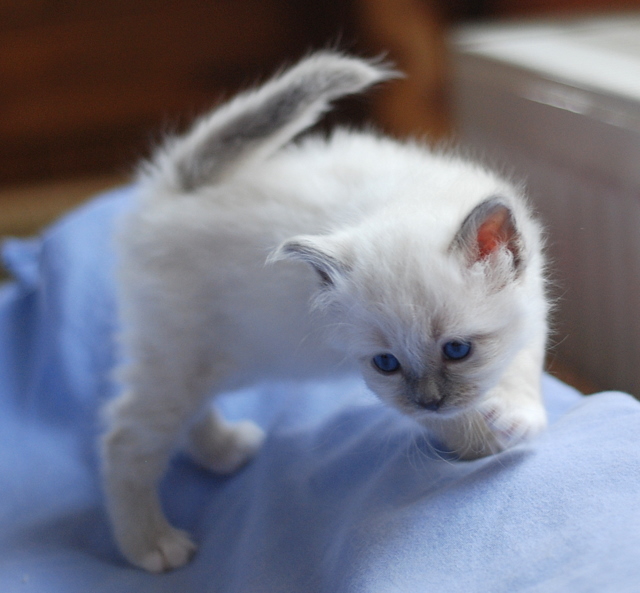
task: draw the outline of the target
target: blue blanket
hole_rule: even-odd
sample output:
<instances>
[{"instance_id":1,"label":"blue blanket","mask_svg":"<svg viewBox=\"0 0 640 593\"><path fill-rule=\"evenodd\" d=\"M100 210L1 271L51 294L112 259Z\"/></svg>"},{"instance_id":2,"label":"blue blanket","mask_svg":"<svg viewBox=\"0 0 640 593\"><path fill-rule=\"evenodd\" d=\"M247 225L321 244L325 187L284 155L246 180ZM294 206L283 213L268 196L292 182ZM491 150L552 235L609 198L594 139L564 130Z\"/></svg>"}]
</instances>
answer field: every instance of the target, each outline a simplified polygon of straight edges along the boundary
<instances>
[{"instance_id":1,"label":"blue blanket","mask_svg":"<svg viewBox=\"0 0 640 593\"><path fill-rule=\"evenodd\" d=\"M100 429L99 406L114 393L109 374L113 359L114 314L112 228L120 213L129 206L131 190L127 188L102 196L49 229L40 240L6 242L3 255L16 280L0 289L0 592L230 592L255 593L531 592L640 592L640 404L627 394L603 393L586 398L548 376L543 381L551 428L536 440L491 458L464 463L440 457L419 428L376 401L356 378L330 383L264 385L223 397L219 403L229 418L253 418L269 432L260 456L237 475L223 478L208 474L178 454L162 485L162 497L172 522L192 533L201 548L191 565L168 575L150 575L126 565L114 548L103 508L95 441Z\"/></svg>"}]
</instances>

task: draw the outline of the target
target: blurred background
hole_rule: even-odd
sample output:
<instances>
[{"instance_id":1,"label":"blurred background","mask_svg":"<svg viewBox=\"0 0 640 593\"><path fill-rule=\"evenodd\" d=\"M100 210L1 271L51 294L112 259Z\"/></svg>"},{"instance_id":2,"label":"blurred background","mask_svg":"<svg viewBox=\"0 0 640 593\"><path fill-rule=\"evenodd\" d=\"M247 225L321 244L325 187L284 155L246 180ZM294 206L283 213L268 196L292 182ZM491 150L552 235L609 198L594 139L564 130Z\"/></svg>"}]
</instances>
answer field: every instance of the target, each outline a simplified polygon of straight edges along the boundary
<instances>
[{"instance_id":1,"label":"blurred background","mask_svg":"<svg viewBox=\"0 0 640 593\"><path fill-rule=\"evenodd\" d=\"M497 33L499 39L542 39L564 35L575 19L632 18L632 10L640 10L640 0L327 0L320 2L297 0L0 0L0 235L31 235L62 213L100 190L128 181L134 166L166 132L180 131L197 115L311 50L331 46L366 55L387 54L408 77L368 94L340 102L329 123L371 121L395 136L424 136L432 142L463 142L501 162L524 180L548 141L544 137L529 151L527 141L544 128L533 116L548 124L554 118L545 113L531 115L522 101L555 106L521 92L536 87L535 81L556 81L555 91L566 103L568 88L586 92L563 111L577 113L592 96L595 87L543 72L545 64L532 66L521 52L536 54L536 46L490 46ZM531 179L532 194L549 227L555 294L559 299L549 369L587 392L610 387L640 393L640 340L628 318L636 312L637 296L622 303L622 296L637 289L635 259L614 265L615 253L601 259L599 269L588 256L584 272L572 279L580 254L570 250L566 226L589 231L585 244L603 242L597 220L592 230L588 219L577 222L573 214L584 206L565 195L560 201L548 195L563 192L545 184L549 171L540 169ZM569 138L561 150L579 149L603 136L597 131ZM625 105L606 109L630 115L618 128L633 127L638 120L626 96ZM618 283L615 295L605 292L594 296L590 286ZM626 35L627 43L640 54L640 30ZM635 184L620 200L638 201ZM570 174L556 171L559 187L569 183ZM606 183L593 199L600 200L611 190ZM510 64L511 52L520 52L520 60ZM639 145L632 137L620 150ZM588 333L597 317L603 327ZM544 60L553 62L554 53L547 48ZM495 133L491 125L499 121L501 134ZM534 29L519 28L522 23L534 23ZM616 173L605 169L600 180ZM577 169L590 168L582 160Z\"/></svg>"}]
</instances>

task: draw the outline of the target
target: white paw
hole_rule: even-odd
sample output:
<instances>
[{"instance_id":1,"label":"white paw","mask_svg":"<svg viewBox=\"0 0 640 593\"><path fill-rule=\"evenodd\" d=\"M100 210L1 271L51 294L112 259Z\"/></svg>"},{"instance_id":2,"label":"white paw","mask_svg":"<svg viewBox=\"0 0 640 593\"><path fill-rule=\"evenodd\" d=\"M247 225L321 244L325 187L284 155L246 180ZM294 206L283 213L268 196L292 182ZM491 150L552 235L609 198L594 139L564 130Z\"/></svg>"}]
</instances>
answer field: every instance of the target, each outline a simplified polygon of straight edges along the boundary
<instances>
[{"instance_id":1,"label":"white paw","mask_svg":"<svg viewBox=\"0 0 640 593\"><path fill-rule=\"evenodd\" d=\"M261 448L265 438L265 432L252 421L245 420L234 424L225 424L223 429L217 431L214 438L210 441L202 439L191 443L190 453L197 462L214 473L225 474L233 473L251 460Z\"/></svg>"},{"instance_id":2,"label":"white paw","mask_svg":"<svg viewBox=\"0 0 640 593\"><path fill-rule=\"evenodd\" d=\"M150 537L143 543L136 545L123 546L123 551L128 560L133 564L153 573L160 573L176 569L188 563L195 553L197 548L184 531L168 526L154 537Z\"/></svg>"},{"instance_id":3,"label":"white paw","mask_svg":"<svg viewBox=\"0 0 640 593\"><path fill-rule=\"evenodd\" d=\"M230 426L230 431L227 438L227 446L220 450L214 461L213 466L218 473L231 473L243 466L252 459L262 446L265 438L265 433L261 428L251 421L242 421L238 423Z\"/></svg>"},{"instance_id":4,"label":"white paw","mask_svg":"<svg viewBox=\"0 0 640 593\"><path fill-rule=\"evenodd\" d=\"M479 405L478 410L482 416L501 449L507 449L521 442L531 439L547 427L547 422L545 410L541 405L507 405L502 401L496 398L490 398Z\"/></svg>"}]
</instances>

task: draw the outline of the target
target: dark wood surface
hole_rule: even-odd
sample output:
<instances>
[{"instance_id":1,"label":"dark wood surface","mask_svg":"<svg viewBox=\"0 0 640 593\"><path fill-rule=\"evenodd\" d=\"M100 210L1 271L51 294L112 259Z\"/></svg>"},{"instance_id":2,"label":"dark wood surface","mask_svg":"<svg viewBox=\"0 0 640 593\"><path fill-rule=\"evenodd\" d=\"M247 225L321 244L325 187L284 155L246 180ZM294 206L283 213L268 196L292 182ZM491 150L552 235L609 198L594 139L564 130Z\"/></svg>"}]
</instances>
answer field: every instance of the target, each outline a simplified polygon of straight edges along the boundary
<instances>
[{"instance_id":1,"label":"dark wood surface","mask_svg":"<svg viewBox=\"0 0 640 593\"><path fill-rule=\"evenodd\" d=\"M18 183L126 170L165 129L180 126L218 101L221 97L266 75L284 60L292 60L312 47L323 45L330 36L330 11L307 10L305 3L288 0L111 0L107 3L85 0L0 0L0 186Z\"/></svg>"},{"instance_id":2,"label":"dark wood surface","mask_svg":"<svg viewBox=\"0 0 640 593\"><path fill-rule=\"evenodd\" d=\"M0 187L104 174L125 174L167 130L179 129L221 99L271 73L280 64L293 61L312 49L334 45L371 56L385 51L409 76L367 99L347 102L342 112L349 121L371 115L384 130L399 135L425 135L438 139L449 133L446 32L449 25L462 19L620 9L640 8L640 0L414 0L207 0L0 0Z\"/></svg>"}]
</instances>

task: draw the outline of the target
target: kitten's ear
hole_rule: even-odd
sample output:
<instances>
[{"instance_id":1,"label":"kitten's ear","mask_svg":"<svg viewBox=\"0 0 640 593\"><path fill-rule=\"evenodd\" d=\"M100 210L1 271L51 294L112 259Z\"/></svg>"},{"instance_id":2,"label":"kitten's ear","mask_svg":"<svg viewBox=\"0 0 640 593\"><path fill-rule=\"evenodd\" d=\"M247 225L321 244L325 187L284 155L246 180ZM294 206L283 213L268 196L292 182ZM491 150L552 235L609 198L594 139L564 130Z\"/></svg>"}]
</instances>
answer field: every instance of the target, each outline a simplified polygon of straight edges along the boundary
<instances>
[{"instance_id":1,"label":"kitten's ear","mask_svg":"<svg viewBox=\"0 0 640 593\"><path fill-rule=\"evenodd\" d=\"M451 250L461 252L469 266L479 261L486 260L493 254L503 249L511 254L514 271L519 272L522 265L522 240L515 223L515 218L512 210L497 198L491 198L477 205L463 222L451 245Z\"/></svg>"},{"instance_id":2,"label":"kitten's ear","mask_svg":"<svg viewBox=\"0 0 640 593\"><path fill-rule=\"evenodd\" d=\"M331 287L335 285L338 279L347 273L348 267L340 258L337 247L327 237L299 236L291 239L282 244L269 258L270 262L286 259L291 259L303 261L311 265L318 275L323 287Z\"/></svg>"}]
</instances>

